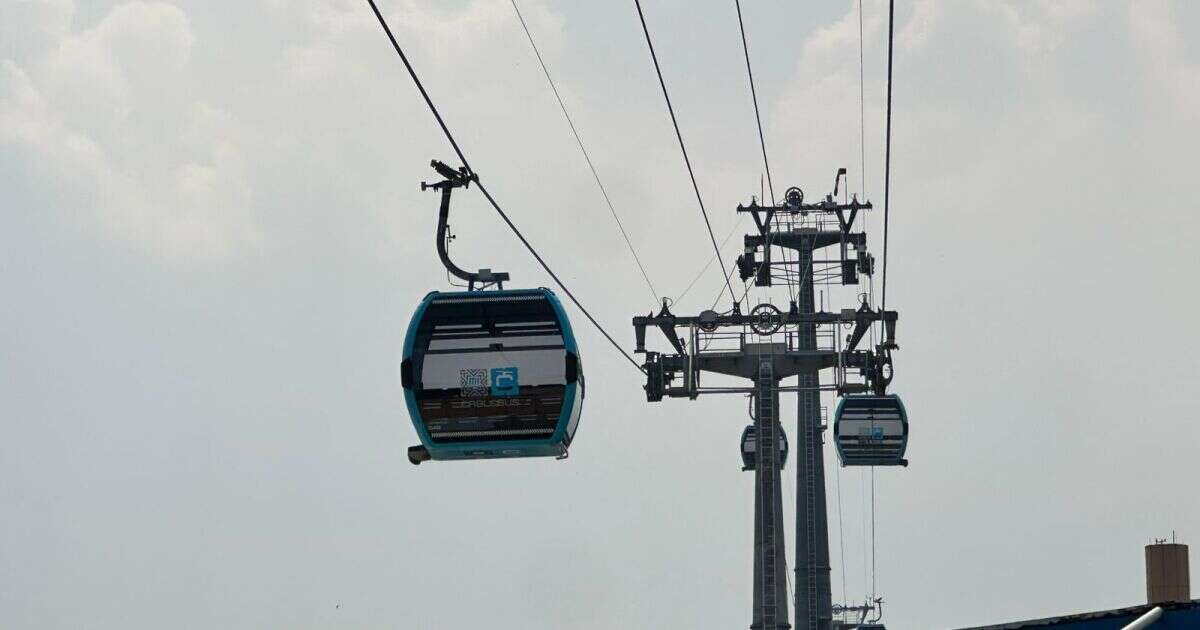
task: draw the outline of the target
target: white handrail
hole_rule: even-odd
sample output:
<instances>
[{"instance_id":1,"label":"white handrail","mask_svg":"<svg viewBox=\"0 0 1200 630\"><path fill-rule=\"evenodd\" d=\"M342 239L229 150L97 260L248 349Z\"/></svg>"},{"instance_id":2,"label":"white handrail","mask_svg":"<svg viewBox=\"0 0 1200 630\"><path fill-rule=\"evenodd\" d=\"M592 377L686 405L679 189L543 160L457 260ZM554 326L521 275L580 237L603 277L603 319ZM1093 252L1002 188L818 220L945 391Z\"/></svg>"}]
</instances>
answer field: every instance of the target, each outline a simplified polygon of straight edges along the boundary
<instances>
[{"instance_id":1,"label":"white handrail","mask_svg":"<svg viewBox=\"0 0 1200 630\"><path fill-rule=\"evenodd\" d=\"M1162 617L1163 613L1163 609L1157 606L1121 629L1123 630L1142 630L1150 626Z\"/></svg>"}]
</instances>

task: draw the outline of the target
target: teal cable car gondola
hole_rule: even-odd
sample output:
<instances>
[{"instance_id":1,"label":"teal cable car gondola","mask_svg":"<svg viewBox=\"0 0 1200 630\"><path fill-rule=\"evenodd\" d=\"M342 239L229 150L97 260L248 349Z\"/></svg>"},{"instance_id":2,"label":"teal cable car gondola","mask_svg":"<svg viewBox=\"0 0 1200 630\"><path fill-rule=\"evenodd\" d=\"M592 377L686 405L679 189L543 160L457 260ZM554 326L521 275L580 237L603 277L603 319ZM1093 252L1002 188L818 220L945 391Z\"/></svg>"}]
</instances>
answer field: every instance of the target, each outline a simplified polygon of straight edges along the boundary
<instances>
[{"instance_id":1,"label":"teal cable car gondola","mask_svg":"<svg viewBox=\"0 0 1200 630\"><path fill-rule=\"evenodd\" d=\"M585 391L578 347L567 315L555 294L546 288L503 290L509 274L485 269L468 273L448 258L448 215L451 194L454 188L467 187L477 178L464 167L456 170L436 160L431 164L445 180L421 186L442 193L437 232L437 252L447 272L467 282L467 291L431 292L421 301L408 327L402 351L400 374L406 406L422 445L408 448L408 458L414 465L424 461L548 456L565 457L578 425Z\"/></svg>"},{"instance_id":2,"label":"teal cable car gondola","mask_svg":"<svg viewBox=\"0 0 1200 630\"><path fill-rule=\"evenodd\" d=\"M906 466L908 461L904 459L908 436L908 422L904 405L898 396L893 395L848 395L841 398L836 409L834 425L835 444L843 466Z\"/></svg>"},{"instance_id":3,"label":"teal cable car gondola","mask_svg":"<svg viewBox=\"0 0 1200 630\"><path fill-rule=\"evenodd\" d=\"M406 333L401 366L401 379L408 410L423 446L410 448L409 458L416 464L425 459L435 460L549 456L565 457L578 425L585 388L576 342L568 319L556 296L546 288L539 289L429 293L418 308Z\"/></svg>"}]
</instances>

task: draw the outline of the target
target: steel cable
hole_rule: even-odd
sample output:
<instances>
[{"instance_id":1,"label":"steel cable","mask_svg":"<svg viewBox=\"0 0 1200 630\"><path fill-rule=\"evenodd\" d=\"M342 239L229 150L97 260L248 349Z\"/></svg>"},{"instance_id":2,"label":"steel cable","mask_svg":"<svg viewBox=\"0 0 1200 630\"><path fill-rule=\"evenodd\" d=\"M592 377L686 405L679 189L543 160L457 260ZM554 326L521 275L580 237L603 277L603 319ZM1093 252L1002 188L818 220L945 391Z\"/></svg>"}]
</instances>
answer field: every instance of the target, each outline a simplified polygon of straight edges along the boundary
<instances>
[{"instance_id":1,"label":"steel cable","mask_svg":"<svg viewBox=\"0 0 1200 630\"><path fill-rule=\"evenodd\" d=\"M764 165L771 205L775 205L773 186L758 103L750 59L748 50L748 46L740 4L740 0L735 0L735 4L750 88ZM784 261L785 278L791 263L788 250L785 246L782 250ZM785 285L788 290L790 300L795 301L796 296L791 283L785 280ZM766 247L766 254L769 258L770 242L768 239Z\"/></svg>"},{"instance_id":2,"label":"steel cable","mask_svg":"<svg viewBox=\"0 0 1200 630\"><path fill-rule=\"evenodd\" d=\"M642 276L656 303L660 301L659 294L653 285L623 225L605 188L576 127L568 111L544 60L536 44L515 0L511 0L511 4L533 50L540 66L551 88L553 93L599 189L622 236L640 271Z\"/></svg>"},{"instance_id":3,"label":"steel cable","mask_svg":"<svg viewBox=\"0 0 1200 630\"><path fill-rule=\"evenodd\" d=\"M720 259L720 252L715 237L694 173L677 120L653 45L639 0L635 0L635 4L652 60L664 97L689 175L714 251L721 265L722 275L726 277L726 283L731 300L736 300L729 277L724 265L724 261Z\"/></svg>"},{"instance_id":4,"label":"steel cable","mask_svg":"<svg viewBox=\"0 0 1200 630\"><path fill-rule=\"evenodd\" d=\"M886 108L885 161L884 221L883 256L881 310L886 310L888 255L888 235L890 191L890 166L891 144L892 110L893 41L894 21L894 0L889 0L888 37L887 103Z\"/></svg>"},{"instance_id":5,"label":"steel cable","mask_svg":"<svg viewBox=\"0 0 1200 630\"><path fill-rule=\"evenodd\" d=\"M555 273L519 230L481 182L476 179L476 186L511 230L540 265L601 334L606 338L619 353L623 356L640 372L645 373L644 369L623 349L580 302ZM474 176L474 171L444 121L379 9L374 0L367 0L384 31L442 130L467 172Z\"/></svg>"}]
</instances>

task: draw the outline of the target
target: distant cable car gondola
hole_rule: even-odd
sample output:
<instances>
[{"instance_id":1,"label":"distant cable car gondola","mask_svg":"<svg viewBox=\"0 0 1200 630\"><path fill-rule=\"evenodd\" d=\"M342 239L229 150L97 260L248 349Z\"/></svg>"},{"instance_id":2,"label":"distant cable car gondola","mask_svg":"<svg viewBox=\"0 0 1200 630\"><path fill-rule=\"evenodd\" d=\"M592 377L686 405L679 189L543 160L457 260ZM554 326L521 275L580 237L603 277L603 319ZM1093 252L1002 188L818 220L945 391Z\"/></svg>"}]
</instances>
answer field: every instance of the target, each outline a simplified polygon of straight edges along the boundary
<instances>
[{"instance_id":1,"label":"distant cable car gondola","mask_svg":"<svg viewBox=\"0 0 1200 630\"><path fill-rule=\"evenodd\" d=\"M743 471L751 471L756 469L757 457L757 449L756 428L754 424L749 424L744 429L741 439L741 452L743 463ZM777 426L777 434L779 454L779 467L784 468L788 454L788 444L787 437L781 426Z\"/></svg>"},{"instance_id":2,"label":"distant cable car gondola","mask_svg":"<svg viewBox=\"0 0 1200 630\"><path fill-rule=\"evenodd\" d=\"M899 397L893 395L848 395L841 398L835 411L834 431L836 447L843 466L906 466L908 461L904 459L908 436L908 423L905 408Z\"/></svg>"},{"instance_id":3,"label":"distant cable car gondola","mask_svg":"<svg viewBox=\"0 0 1200 630\"><path fill-rule=\"evenodd\" d=\"M450 190L468 185L474 176L464 169L454 170L436 161L432 164L447 180L427 186L442 191L437 242L439 256L449 272L468 282L468 291L430 293L421 301L406 332L399 375L409 413L422 445L408 448L409 461L502 458L509 457L566 456L580 419L584 386L579 353L568 317L554 293L545 288L504 290L501 284L509 278L506 273L483 270L472 274L451 263L446 250ZM483 290L494 285L498 290Z\"/></svg>"}]
</instances>

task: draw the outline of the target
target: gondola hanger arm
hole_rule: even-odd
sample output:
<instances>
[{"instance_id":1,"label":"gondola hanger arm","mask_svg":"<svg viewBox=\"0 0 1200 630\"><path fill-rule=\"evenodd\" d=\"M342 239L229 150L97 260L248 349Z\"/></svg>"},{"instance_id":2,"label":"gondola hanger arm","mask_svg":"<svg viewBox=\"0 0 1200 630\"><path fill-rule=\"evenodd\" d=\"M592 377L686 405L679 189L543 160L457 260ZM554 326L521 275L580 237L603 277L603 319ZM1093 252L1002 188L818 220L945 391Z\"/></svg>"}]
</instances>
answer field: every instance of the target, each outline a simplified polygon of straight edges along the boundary
<instances>
[{"instance_id":1,"label":"gondola hanger arm","mask_svg":"<svg viewBox=\"0 0 1200 630\"><path fill-rule=\"evenodd\" d=\"M449 257L447 245L448 221L451 193L456 187L468 188L471 182L479 182L478 176L465 166L455 169L437 160L431 160L431 166L446 179L433 183L421 182L421 191L432 189L441 191L441 198L437 231L437 249L441 262L452 275L468 282L468 290L482 290L494 285L503 290L503 283L509 280L509 274L505 272L494 272L486 268L480 269L476 272L469 272L456 265Z\"/></svg>"}]
</instances>

